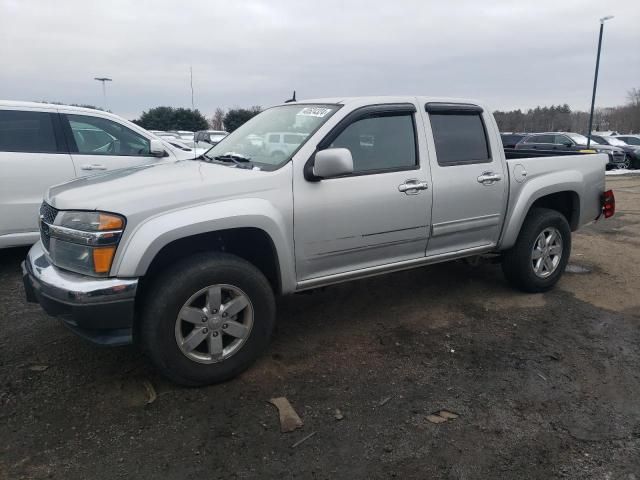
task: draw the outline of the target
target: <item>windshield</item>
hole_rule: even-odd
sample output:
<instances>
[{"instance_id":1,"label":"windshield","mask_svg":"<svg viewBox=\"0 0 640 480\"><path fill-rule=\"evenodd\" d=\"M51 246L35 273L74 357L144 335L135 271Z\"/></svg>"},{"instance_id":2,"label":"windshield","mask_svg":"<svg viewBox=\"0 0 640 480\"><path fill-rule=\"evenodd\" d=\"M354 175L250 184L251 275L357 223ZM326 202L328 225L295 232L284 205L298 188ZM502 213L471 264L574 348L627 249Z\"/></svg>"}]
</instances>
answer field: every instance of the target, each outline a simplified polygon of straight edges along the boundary
<instances>
[{"instance_id":1,"label":"windshield","mask_svg":"<svg viewBox=\"0 0 640 480\"><path fill-rule=\"evenodd\" d=\"M588 138L585 136L580 134L572 133L567 133L566 135L570 137L576 144L581 145L587 145ZM593 144L601 144L598 142L592 138L590 143Z\"/></svg>"},{"instance_id":2,"label":"windshield","mask_svg":"<svg viewBox=\"0 0 640 480\"><path fill-rule=\"evenodd\" d=\"M251 167L266 170L274 170L285 164L310 136L338 110L339 105L322 105L298 104L280 106L269 109L252 118L233 132L228 135L204 154L204 158L208 160L228 160L229 155L241 156Z\"/></svg>"}]
</instances>

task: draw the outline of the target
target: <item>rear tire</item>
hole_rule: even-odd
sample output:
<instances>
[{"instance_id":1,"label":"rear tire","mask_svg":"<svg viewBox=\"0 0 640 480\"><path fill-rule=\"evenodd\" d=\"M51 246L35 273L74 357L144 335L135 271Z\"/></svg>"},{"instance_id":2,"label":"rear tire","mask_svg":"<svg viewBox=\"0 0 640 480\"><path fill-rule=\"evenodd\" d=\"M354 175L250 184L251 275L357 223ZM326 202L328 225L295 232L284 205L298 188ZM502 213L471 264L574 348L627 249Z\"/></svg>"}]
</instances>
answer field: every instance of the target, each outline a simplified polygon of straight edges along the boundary
<instances>
[{"instance_id":1,"label":"rear tire","mask_svg":"<svg viewBox=\"0 0 640 480\"><path fill-rule=\"evenodd\" d=\"M175 382L187 386L199 386L222 382L236 376L250 366L267 348L275 322L275 299L271 286L263 274L250 263L236 256L222 253L203 253L187 258L164 271L148 288L143 302L140 330L140 340L142 348L163 375Z\"/></svg>"},{"instance_id":2,"label":"rear tire","mask_svg":"<svg viewBox=\"0 0 640 480\"><path fill-rule=\"evenodd\" d=\"M536 293L548 291L555 285L566 268L571 250L571 230L565 217L557 211L544 208L535 208L529 212L525 220L515 245L503 254L502 261L502 269L507 280L515 287L525 292Z\"/></svg>"}]
</instances>

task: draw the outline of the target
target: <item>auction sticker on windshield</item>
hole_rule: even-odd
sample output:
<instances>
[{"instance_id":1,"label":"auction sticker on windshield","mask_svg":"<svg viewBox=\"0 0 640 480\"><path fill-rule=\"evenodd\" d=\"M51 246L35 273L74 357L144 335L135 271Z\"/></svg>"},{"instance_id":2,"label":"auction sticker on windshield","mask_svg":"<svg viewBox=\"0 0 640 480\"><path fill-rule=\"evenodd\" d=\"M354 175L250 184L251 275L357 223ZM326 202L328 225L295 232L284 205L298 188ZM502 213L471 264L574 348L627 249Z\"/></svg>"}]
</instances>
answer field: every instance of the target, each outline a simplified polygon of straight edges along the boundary
<instances>
[{"instance_id":1,"label":"auction sticker on windshield","mask_svg":"<svg viewBox=\"0 0 640 480\"><path fill-rule=\"evenodd\" d=\"M325 116L332 111L330 108L314 107L305 107L296 115L317 117L321 118Z\"/></svg>"}]
</instances>

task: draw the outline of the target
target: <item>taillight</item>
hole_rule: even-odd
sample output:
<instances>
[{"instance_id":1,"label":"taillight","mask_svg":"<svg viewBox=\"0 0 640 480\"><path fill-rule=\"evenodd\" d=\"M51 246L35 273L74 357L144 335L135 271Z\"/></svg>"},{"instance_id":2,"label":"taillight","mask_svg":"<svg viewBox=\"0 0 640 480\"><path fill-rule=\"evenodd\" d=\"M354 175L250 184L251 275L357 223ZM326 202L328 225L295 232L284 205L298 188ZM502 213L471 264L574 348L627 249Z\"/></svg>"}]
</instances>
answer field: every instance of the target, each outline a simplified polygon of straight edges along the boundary
<instances>
[{"instance_id":1,"label":"taillight","mask_svg":"<svg viewBox=\"0 0 640 480\"><path fill-rule=\"evenodd\" d=\"M615 198L614 194L612 190L608 190L602 194L602 201L601 199L602 207L602 212L605 218L611 218L615 213Z\"/></svg>"}]
</instances>

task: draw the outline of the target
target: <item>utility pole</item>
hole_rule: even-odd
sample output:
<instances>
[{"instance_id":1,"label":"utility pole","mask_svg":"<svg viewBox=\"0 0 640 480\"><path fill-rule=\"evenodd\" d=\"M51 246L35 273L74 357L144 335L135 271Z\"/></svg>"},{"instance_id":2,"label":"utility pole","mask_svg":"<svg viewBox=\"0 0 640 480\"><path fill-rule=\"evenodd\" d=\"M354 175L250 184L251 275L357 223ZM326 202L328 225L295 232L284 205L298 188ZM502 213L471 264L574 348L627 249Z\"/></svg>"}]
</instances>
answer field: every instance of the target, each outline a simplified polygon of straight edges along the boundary
<instances>
[{"instance_id":1,"label":"utility pole","mask_svg":"<svg viewBox=\"0 0 640 480\"><path fill-rule=\"evenodd\" d=\"M193 78L193 76L192 65L191 67L190 65L190 80L191 94L191 98L192 110L195 111L194 100Z\"/></svg>"},{"instance_id":2,"label":"utility pole","mask_svg":"<svg viewBox=\"0 0 640 480\"><path fill-rule=\"evenodd\" d=\"M94 77L94 80L96 80L102 83L103 99L103 107L106 111L107 110L106 97L106 85L105 87L106 82L111 82L112 80L111 78L105 77Z\"/></svg>"},{"instance_id":3,"label":"utility pole","mask_svg":"<svg viewBox=\"0 0 640 480\"><path fill-rule=\"evenodd\" d=\"M588 130L587 137L588 139L587 144L587 148L591 147L590 146L592 130L594 109L596 93L599 68L600 57L603 33L604 22L613 18L613 16L606 16L600 19L600 25L597 55L595 71L593 88L591 105Z\"/></svg>"}]
</instances>

